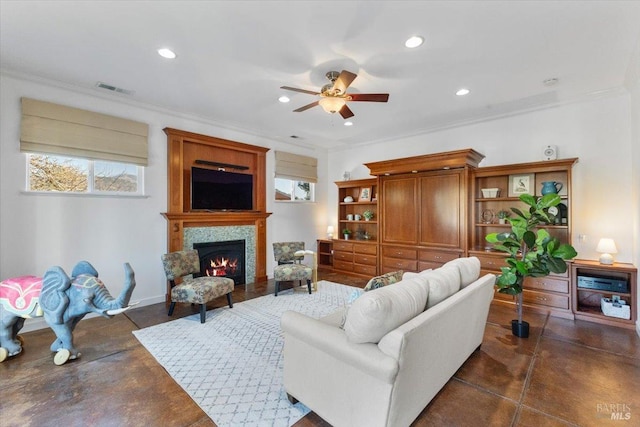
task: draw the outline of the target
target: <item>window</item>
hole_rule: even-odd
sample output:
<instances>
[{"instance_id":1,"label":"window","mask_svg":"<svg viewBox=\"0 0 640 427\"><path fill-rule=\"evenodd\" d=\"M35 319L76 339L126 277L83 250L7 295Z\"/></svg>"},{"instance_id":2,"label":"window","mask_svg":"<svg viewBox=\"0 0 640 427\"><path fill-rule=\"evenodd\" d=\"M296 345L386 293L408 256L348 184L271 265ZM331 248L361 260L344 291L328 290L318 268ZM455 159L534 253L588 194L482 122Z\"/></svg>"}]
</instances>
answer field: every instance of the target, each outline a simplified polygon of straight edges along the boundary
<instances>
[{"instance_id":1,"label":"window","mask_svg":"<svg viewBox=\"0 0 640 427\"><path fill-rule=\"evenodd\" d=\"M314 193L314 184L309 182L294 180L283 178L275 178L275 201L295 201L312 202L315 200Z\"/></svg>"},{"instance_id":2,"label":"window","mask_svg":"<svg viewBox=\"0 0 640 427\"><path fill-rule=\"evenodd\" d=\"M278 151L275 151L275 201L293 201L312 202L315 200L314 189L314 185L317 181L317 159L311 157Z\"/></svg>"},{"instance_id":3,"label":"window","mask_svg":"<svg viewBox=\"0 0 640 427\"><path fill-rule=\"evenodd\" d=\"M27 191L38 192L55 192L114 195L143 195L143 167L131 164L99 160L91 160L79 158L41 154L27 154L27 161L28 178Z\"/></svg>"}]
</instances>

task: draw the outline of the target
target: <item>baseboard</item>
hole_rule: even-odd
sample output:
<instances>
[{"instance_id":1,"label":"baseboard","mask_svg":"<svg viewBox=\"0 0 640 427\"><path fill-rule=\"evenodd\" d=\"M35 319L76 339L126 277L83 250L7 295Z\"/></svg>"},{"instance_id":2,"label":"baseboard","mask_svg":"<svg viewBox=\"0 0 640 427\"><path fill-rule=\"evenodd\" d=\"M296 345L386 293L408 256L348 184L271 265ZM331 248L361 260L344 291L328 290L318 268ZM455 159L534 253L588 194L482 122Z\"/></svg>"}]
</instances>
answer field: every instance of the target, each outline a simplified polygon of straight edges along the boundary
<instances>
[{"instance_id":1,"label":"baseboard","mask_svg":"<svg viewBox=\"0 0 640 427\"><path fill-rule=\"evenodd\" d=\"M26 319L23 327L20 331L20 333L24 333L38 330L47 328L49 327L43 317L39 317L37 318L32 318ZM133 303L137 302L136 307L141 307L158 303L165 303L165 297L166 296L162 295L131 302ZM98 317L102 317L96 313L90 313L85 316L83 320Z\"/></svg>"},{"instance_id":2,"label":"baseboard","mask_svg":"<svg viewBox=\"0 0 640 427\"><path fill-rule=\"evenodd\" d=\"M640 337L640 319L636 321L636 332L639 337Z\"/></svg>"}]
</instances>

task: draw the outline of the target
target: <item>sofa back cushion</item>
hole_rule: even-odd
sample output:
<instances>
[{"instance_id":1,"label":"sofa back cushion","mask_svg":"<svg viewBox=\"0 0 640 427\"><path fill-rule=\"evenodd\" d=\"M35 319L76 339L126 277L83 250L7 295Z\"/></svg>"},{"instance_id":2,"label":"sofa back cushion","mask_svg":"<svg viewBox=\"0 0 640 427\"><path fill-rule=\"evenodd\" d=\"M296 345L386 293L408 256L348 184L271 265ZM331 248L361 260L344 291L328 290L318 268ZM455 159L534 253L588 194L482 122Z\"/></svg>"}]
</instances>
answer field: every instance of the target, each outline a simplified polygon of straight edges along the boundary
<instances>
[{"instance_id":1,"label":"sofa back cushion","mask_svg":"<svg viewBox=\"0 0 640 427\"><path fill-rule=\"evenodd\" d=\"M458 258L450 261L443 265L443 267L453 266L457 266L459 270L460 274L461 284L461 288L464 288L478 279L480 274L481 266L480 260L476 257L467 257L465 258Z\"/></svg>"},{"instance_id":2,"label":"sofa back cushion","mask_svg":"<svg viewBox=\"0 0 640 427\"><path fill-rule=\"evenodd\" d=\"M427 277L429 288L429 293L426 308L428 309L441 302L458 291L461 283L459 269L456 265L443 266L422 277Z\"/></svg>"},{"instance_id":3,"label":"sofa back cushion","mask_svg":"<svg viewBox=\"0 0 640 427\"><path fill-rule=\"evenodd\" d=\"M390 286L386 286L366 292L357 299L348 310L344 326L345 333L349 341L355 343L378 343L382 337L392 330L424 311L430 291L425 278L415 278L402 281Z\"/></svg>"}]
</instances>

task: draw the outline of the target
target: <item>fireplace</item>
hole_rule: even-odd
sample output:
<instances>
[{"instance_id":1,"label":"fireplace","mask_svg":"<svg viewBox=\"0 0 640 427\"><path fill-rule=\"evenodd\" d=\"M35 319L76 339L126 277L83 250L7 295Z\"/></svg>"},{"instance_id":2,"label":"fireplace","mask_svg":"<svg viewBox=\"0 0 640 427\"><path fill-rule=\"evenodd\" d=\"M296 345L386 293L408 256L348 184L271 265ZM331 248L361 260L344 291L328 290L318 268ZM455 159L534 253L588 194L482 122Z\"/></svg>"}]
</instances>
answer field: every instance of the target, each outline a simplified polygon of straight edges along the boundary
<instances>
[{"instance_id":1,"label":"fireplace","mask_svg":"<svg viewBox=\"0 0 640 427\"><path fill-rule=\"evenodd\" d=\"M193 243L193 248L197 250L199 255L201 274L207 276L220 276L230 278L234 280L235 285L246 284L245 266L246 262L245 255L245 240L230 240L228 241L222 241L198 243Z\"/></svg>"}]
</instances>

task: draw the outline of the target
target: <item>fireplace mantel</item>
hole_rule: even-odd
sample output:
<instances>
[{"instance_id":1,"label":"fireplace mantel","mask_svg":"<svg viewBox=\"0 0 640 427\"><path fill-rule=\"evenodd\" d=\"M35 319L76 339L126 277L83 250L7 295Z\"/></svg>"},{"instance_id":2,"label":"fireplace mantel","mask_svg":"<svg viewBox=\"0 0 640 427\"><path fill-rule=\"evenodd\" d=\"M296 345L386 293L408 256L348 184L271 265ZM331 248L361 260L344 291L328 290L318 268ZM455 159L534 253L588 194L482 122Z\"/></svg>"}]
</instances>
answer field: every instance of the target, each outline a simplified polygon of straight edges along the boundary
<instances>
[{"instance_id":1,"label":"fireplace mantel","mask_svg":"<svg viewBox=\"0 0 640 427\"><path fill-rule=\"evenodd\" d=\"M249 225L255 226L256 245L255 252L255 281L266 281L266 219L272 214L266 211L266 156L267 148L242 143L165 127L168 146L167 155L168 179L167 212L162 214L168 221L167 236L168 252L184 250L184 228L197 227L243 226ZM239 165L254 176L254 211L190 211L190 172L193 165L202 160Z\"/></svg>"}]
</instances>

